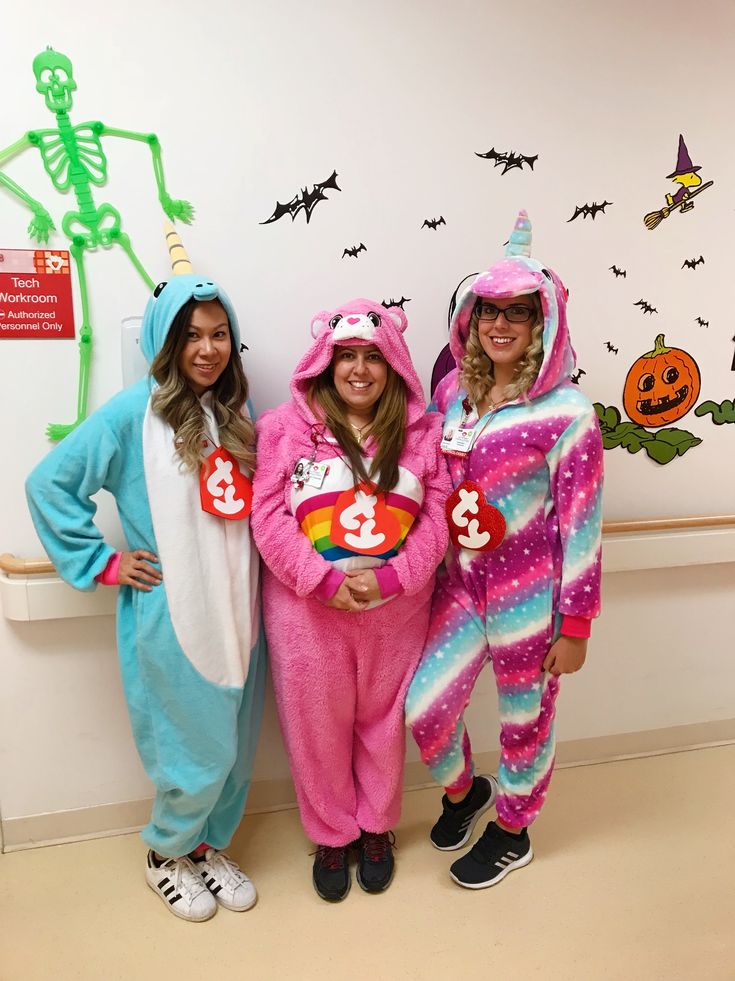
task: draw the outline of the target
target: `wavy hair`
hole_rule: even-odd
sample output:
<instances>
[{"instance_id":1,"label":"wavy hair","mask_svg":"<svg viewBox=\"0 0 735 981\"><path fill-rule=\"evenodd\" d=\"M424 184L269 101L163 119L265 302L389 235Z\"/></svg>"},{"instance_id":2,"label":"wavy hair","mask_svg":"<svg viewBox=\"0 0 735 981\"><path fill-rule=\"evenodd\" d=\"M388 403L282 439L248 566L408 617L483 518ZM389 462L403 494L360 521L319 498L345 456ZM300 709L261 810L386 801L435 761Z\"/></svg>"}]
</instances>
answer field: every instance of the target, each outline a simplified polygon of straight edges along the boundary
<instances>
[{"instance_id":1,"label":"wavy hair","mask_svg":"<svg viewBox=\"0 0 735 981\"><path fill-rule=\"evenodd\" d=\"M150 374L159 386L154 392L151 400L152 408L174 430L176 450L186 471L198 472L204 459L202 452L202 441L206 432L204 413L200 402L179 367L179 357L187 342L187 331L197 300L191 299L184 304L174 318L163 346L151 365ZM247 469L252 471L255 466L255 439L253 423L243 413L248 394L248 385L236 346L233 341L229 360L223 372L209 390L212 395L212 410L217 424L220 444Z\"/></svg>"},{"instance_id":2,"label":"wavy hair","mask_svg":"<svg viewBox=\"0 0 735 981\"><path fill-rule=\"evenodd\" d=\"M482 347L478 331L478 317L474 308L469 323L469 332L461 365L461 383L476 406L490 396L490 392L495 382L493 363ZM529 295L536 309L536 321L532 327L530 342L517 366L512 380L503 391L503 399L507 401L526 396L537 377L543 360L543 317L538 291Z\"/></svg>"},{"instance_id":3,"label":"wavy hair","mask_svg":"<svg viewBox=\"0 0 735 981\"><path fill-rule=\"evenodd\" d=\"M378 402L375 417L369 433L377 445L377 451L369 467L348 420L346 405L337 391L333 381L333 361L321 374L310 380L307 390L307 399L316 416L321 418L336 439L351 468L356 486L362 481L375 483L378 492L386 493L395 486L399 478L398 462L404 445L407 413L406 385L400 375L388 364L386 386Z\"/></svg>"}]
</instances>

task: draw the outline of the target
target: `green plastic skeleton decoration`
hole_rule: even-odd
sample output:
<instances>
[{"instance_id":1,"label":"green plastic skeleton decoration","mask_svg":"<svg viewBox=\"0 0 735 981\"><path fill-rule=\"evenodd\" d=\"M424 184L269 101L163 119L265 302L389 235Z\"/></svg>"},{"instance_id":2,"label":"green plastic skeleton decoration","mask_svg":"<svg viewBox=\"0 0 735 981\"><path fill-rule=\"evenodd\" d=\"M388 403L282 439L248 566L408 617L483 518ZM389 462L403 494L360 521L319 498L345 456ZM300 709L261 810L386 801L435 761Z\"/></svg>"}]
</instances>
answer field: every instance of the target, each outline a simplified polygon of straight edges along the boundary
<instances>
[{"instance_id":1,"label":"green plastic skeleton decoration","mask_svg":"<svg viewBox=\"0 0 735 981\"><path fill-rule=\"evenodd\" d=\"M0 164L29 147L39 149L44 167L56 191L65 192L72 188L79 210L66 212L61 223L62 231L70 241L70 250L78 275L82 306L82 322L79 334L80 361L76 419L70 424L49 424L46 434L53 440L60 440L86 417L92 342L92 334L84 260L85 252L101 247L107 249L115 245L122 247L137 271L152 291L154 284L132 248L129 237L123 230L119 211L109 203L95 204L92 194L92 185L101 186L107 181L107 161L101 142L102 136L113 136L147 143L151 151L159 201L167 217L191 223L194 210L189 202L171 198L166 189L159 141L157 135L112 128L99 121L90 121L73 127L68 114L72 106L72 93L77 87L70 58L49 48L34 58L33 67L37 91L43 95L47 108L56 115L57 128L31 130L15 143L0 152ZM31 211L33 215L28 228L29 237L45 244L55 227L50 213L8 176L0 172L0 184L18 197Z\"/></svg>"}]
</instances>

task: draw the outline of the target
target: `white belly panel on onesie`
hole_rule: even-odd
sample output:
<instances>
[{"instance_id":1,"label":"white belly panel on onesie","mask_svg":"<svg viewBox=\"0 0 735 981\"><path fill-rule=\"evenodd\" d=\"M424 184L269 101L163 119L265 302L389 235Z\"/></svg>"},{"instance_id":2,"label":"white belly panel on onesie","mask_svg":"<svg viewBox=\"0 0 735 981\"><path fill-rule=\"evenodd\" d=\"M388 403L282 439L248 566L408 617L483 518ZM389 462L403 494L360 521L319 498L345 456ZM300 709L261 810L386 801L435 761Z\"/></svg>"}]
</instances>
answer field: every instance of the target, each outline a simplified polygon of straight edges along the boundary
<instances>
[{"instance_id":1,"label":"white belly panel on onesie","mask_svg":"<svg viewBox=\"0 0 735 981\"><path fill-rule=\"evenodd\" d=\"M174 445L172 428L152 410L149 400L143 426L143 451L145 475L153 526L173 629L182 651L193 666L208 681L221 686L243 688L248 673L250 652L257 638L259 623L257 604L259 560L251 538L249 519L230 520L205 512L201 507L199 476L183 469ZM211 410L203 403L211 436L217 444L218 434Z\"/></svg>"}]
</instances>

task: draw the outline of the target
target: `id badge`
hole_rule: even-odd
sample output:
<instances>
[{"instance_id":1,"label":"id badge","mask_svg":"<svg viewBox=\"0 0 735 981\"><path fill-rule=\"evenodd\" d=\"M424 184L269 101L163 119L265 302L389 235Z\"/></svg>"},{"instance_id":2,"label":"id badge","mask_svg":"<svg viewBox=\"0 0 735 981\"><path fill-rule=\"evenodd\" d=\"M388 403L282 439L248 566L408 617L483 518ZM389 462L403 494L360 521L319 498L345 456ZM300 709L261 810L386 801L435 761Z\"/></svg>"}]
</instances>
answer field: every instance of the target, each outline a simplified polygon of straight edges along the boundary
<instances>
[{"instance_id":1,"label":"id badge","mask_svg":"<svg viewBox=\"0 0 735 981\"><path fill-rule=\"evenodd\" d=\"M318 489L322 487L325 478L329 472L329 465L326 461L320 462L316 462L303 457L296 464L290 478L291 482L299 487L307 485Z\"/></svg>"},{"instance_id":2,"label":"id badge","mask_svg":"<svg viewBox=\"0 0 735 981\"><path fill-rule=\"evenodd\" d=\"M473 444L475 431L474 427L470 428L449 426L444 429L440 445L440 449L446 454L460 457L467 455Z\"/></svg>"}]
</instances>

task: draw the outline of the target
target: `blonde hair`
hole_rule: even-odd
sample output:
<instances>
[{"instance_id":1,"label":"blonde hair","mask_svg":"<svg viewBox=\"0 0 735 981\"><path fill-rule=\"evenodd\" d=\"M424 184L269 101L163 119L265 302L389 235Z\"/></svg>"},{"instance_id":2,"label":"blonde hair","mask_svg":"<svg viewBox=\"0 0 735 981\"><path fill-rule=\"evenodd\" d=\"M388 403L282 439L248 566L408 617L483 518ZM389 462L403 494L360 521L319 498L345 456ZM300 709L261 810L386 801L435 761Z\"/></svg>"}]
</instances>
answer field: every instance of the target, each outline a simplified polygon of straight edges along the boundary
<instances>
[{"instance_id":1,"label":"blonde hair","mask_svg":"<svg viewBox=\"0 0 735 981\"><path fill-rule=\"evenodd\" d=\"M481 345L478 330L478 316L474 308L469 323L469 332L460 368L460 379L472 402L477 405L490 396L490 392L495 382L493 363ZM543 360L543 317L538 291L529 295L536 310L536 321L532 327L530 342L517 366L513 379L503 390L503 399L509 401L526 396L537 377Z\"/></svg>"},{"instance_id":2,"label":"blonde hair","mask_svg":"<svg viewBox=\"0 0 735 981\"><path fill-rule=\"evenodd\" d=\"M178 365L179 357L187 341L187 332L195 305L198 301L191 299L175 315L163 346L151 365L150 374L159 385L151 399L152 408L174 430L176 450L186 471L198 472L204 459L202 452L202 441L206 432L204 414L201 404ZM209 390L212 396L212 410L217 424L220 445L232 454L246 469L253 470L255 466L255 440L253 423L242 412L248 396L248 385L236 346L233 341L229 360L221 375Z\"/></svg>"},{"instance_id":3,"label":"blonde hair","mask_svg":"<svg viewBox=\"0 0 735 981\"><path fill-rule=\"evenodd\" d=\"M376 486L378 491L385 493L395 486L399 478L398 462L404 445L407 415L407 403L406 386L400 375L386 362L387 376L385 388L378 402L375 417L370 429L370 434L377 444L377 451L367 471L366 460L349 423L345 404L335 387L332 362L322 373L310 381L307 393L307 399L316 416L321 417L327 427L337 440L340 448L347 458L354 477L355 486L363 481L371 483L377 473L378 477Z\"/></svg>"}]
</instances>

